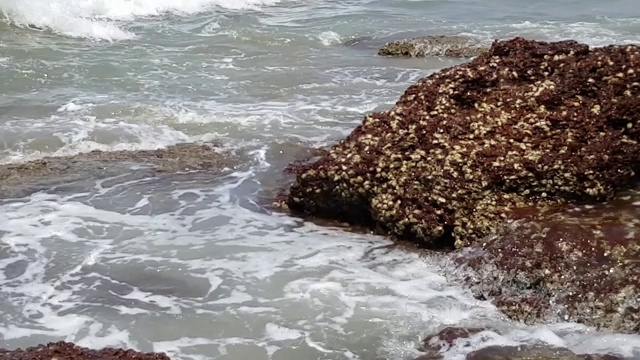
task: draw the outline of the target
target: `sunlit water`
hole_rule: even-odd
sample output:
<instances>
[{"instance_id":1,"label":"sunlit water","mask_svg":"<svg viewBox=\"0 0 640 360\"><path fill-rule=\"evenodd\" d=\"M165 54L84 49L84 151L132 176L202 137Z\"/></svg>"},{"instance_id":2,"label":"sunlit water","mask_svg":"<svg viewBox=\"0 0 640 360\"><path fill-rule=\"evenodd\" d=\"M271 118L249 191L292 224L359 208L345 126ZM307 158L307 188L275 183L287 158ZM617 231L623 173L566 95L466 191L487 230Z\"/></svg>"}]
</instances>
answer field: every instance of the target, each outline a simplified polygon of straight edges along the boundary
<instances>
[{"instance_id":1,"label":"sunlit water","mask_svg":"<svg viewBox=\"0 0 640 360\"><path fill-rule=\"evenodd\" d=\"M230 174L168 175L157 178L123 177L71 184L21 198L0 200L0 346L14 348L62 338L92 347L119 346L166 352L175 359L412 359L421 337L446 325L485 326L489 329L454 347L445 355L454 360L474 349L495 344L548 343L581 352L615 352L628 356L640 356L640 337L597 333L575 324L527 327L504 320L491 304L475 300L463 285L444 278L451 270L445 258L425 258L393 248L383 238L320 227L262 209L255 203L258 192L284 165L276 144L302 141L317 145L327 144L347 134L367 112L390 106L409 84L435 70L457 62L445 59L388 59L375 56L376 39L418 34L466 34L487 42L517 35L540 39L574 39L594 45L640 42L640 9L635 0L593 1L462 0L458 1L362 0L340 1L318 0L0 0L0 162L6 163L100 149L150 149L188 141L219 141L228 149L243 150L252 159ZM370 36L374 39L353 47L340 45L353 36Z\"/></svg>"}]
</instances>

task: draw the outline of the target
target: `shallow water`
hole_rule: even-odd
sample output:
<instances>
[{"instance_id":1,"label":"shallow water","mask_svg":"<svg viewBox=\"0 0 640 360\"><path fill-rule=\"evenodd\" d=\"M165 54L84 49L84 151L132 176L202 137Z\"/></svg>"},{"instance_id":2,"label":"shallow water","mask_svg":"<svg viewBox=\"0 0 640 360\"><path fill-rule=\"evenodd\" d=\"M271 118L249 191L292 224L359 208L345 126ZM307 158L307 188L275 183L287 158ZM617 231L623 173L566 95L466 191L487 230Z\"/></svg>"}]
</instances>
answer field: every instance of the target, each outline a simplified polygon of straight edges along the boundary
<instances>
[{"instance_id":1,"label":"shallow water","mask_svg":"<svg viewBox=\"0 0 640 360\"><path fill-rule=\"evenodd\" d=\"M640 42L640 9L634 1L553 1L461 0L457 1L365 0L336 1L216 0L0 0L0 162L5 163L103 149L150 149L188 141L221 141L227 149L247 152L252 160L230 175L189 174L144 178L125 176L62 186L19 199L0 199L0 347L30 346L43 341L65 339L96 348L109 345L168 352L174 359L411 359L420 337L445 325L486 326L491 329L448 351L447 358L458 359L471 350L490 345L545 342L581 352L615 352L640 358L640 336L597 333L578 325L524 326L504 320L490 303L476 301L462 285L444 278L452 270L442 258L426 258L394 248L383 238L325 228L266 211L255 203L261 188L269 185L288 159L282 146L299 141L324 146L346 134L361 120L364 113L390 106L409 84L439 68L458 63L449 59L388 59L375 56L375 44L388 38L420 34L466 34L485 41L517 35L546 40L571 38L594 45ZM342 46L342 42L357 35L374 37L356 46Z\"/></svg>"}]
</instances>

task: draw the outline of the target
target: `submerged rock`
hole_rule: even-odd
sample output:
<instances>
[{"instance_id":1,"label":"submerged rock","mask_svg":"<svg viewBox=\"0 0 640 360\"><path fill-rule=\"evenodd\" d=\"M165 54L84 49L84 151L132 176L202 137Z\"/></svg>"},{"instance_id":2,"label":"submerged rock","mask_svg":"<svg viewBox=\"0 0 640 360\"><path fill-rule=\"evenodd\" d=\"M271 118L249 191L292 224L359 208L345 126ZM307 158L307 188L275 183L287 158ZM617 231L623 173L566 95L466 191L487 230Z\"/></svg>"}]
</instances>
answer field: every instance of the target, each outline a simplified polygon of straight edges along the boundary
<instances>
[{"instance_id":1,"label":"submerged rock","mask_svg":"<svg viewBox=\"0 0 640 360\"><path fill-rule=\"evenodd\" d=\"M469 353L466 357L467 360L583 360L623 360L624 358L617 355L608 354L604 355L600 354L583 354L579 355L574 353L568 349L551 346L539 345L503 346L493 345ZM437 334L431 335L424 339L424 344L420 351L425 353L414 360L434 360L443 359L445 353L455 346L459 349L470 346L469 342L461 342L461 341L481 332L484 329L470 329L455 327L446 327Z\"/></svg>"},{"instance_id":2,"label":"submerged rock","mask_svg":"<svg viewBox=\"0 0 640 360\"><path fill-rule=\"evenodd\" d=\"M157 150L94 151L70 156L49 157L24 163L0 165L0 197L23 195L31 191L35 191L40 187L55 184L62 184L87 179L99 179L137 171L150 175L161 173L173 173L193 171L220 171L238 163L238 159L223 153L214 146L202 144L184 143Z\"/></svg>"},{"instance_id":3,"label":"submerged rock","mask_svg":"<svg viewBox=\"0 0 640 360\"><path fill-rule=\"evenodd\" d=\"M93 360L97 359L104 360L167 360L171 359L164 353L144 353L133 350L129 350L112 348L106 348L99 350L95 350L77 346L74 343L62 342L50 343L24 349L8 350L0 349L0 359L5 360L51 360L55 359L60 360Z\"/></svg>"},{"instance_id":4,"label":"submerged rock","mask_svg":"<svg viewBox=\"0 0 640 360\"><path fill-rule=\"evenodd\" d=\"M448 68L422 79L407 90L392 109L368 115L348 137L332 147L327 155L300 169L287 199L288 208L295 214L343 220L368 226L397 238L408 239L429 248L447 248L468 246L502 228L505 220L516 216L515 209L526 207L543 208L565 203L601 201L613 197L617 191L636 185L636 170L640 164L639 124L640 102L640 48L636 46L611 46L593 49L573 41L547 43L516 38L512 40L495 42L489 50L468 63Z\"/></svg>"},{"instance_id":5,"label":"submerged rock","mask_svg":"<svg viewBox=\"0 0 640 360\"><path fill-rule=\"evenodd\" d=\"M362 124L317 161L299 166L286 203L291 212L304 217L335 219L364 226L397 239L405 239L430 249L461 249L455 260L472 271L464 279L471 283L479 298L492 299L507 315L526 322L566 320L623 332L640 332L640 233L637 220L640 216L633 205L601 205L637 185L640 160L640 47L632 45L594 48L572 41L546 43L518 38L493 43L491 49L465 64L445 69L414 83L390 110L367 115ZM598 205L586 212L572 214L569 210L580 204Z\"/></svg>"},{"instance_id":6,"label":"submerged rock","mask_svg":"<svg viewBox=\"0 0 640 360\"><path fill-rule=\"evenodd\" d=\"M565 348L559 348L543 346L491 346L472 352L466 356L466 360L622 360L625 358L615 355L592 355L586 354L578 355Z\"/></svg>"},{"instance_id":7,"label":"submerged rock","mask_svg":"<svg viewBox=\"0 0 640 360\"><path fill-rule=\"evenodd\" d=\"M352 46L356 46L363 43L369 43L376 40L371 36L352 36L345 39L342 43L342 45L350 47Z\"/></svg>"},{"instance_id":8,"label":"submerged rock","mask_svg":"<svg viewBox=\"0 0 640 360\"><path fill-rule=\"evenodd\" d=\"M455 343L461 339L466 339L475 334L483 331L483 329L477 328L447 327L437 333L426 337L423 341L423 345L419 350L425 353L415 360L442 359L441 353L442 353L450 349Z\"/></svg>"},{"instance_id":9,"label":"submerged rock","mask_svg":"<svg viewBox=\"0 0 640 360\"><path fill-rule=\"evenodd\" d=\"M478 41L468 37L462 36L447 36L442 35L438 36L426 36L388 42L379 49L378 54L383 56L412 57L443 56L448 57L465 58L474 57L487 50L487 47L483 45Z\"/></svg>"},{"instance_id":10,"label":"submerged rock","mask_svg":"<svg viewBox=\"0 0 640 360\"><path fill-rule=\"evenodd\" d=\"M576 354L565 348L560 348L551 346L537 345L505 346L497 346L493 345L466 354L466 360L623 360L624 358L617 355L609 354ZM414 360L436 360L443 359L443 354L447 352L451 347L455 346L459 349L470 345L468 342L464 343L459 342L482 331L482 329L470 329L454 327L447 327L438 333L425 338L423 348L419 349L425 353Z\"/></svg>"},{"instance_id":11,"label":"submerged rock","mask_svg":"<svg viewBox=\"0 0 640 360\"><path fill-rule=\"evenodd\" d=\"M537 215L532 219L525 219L500 236L493 236L455 256L456 263L474 270L463 277L479 299L490 299L505 313L512 318L531 323L543 321L569 321L582 323L600 329L611 329L619 332L640 333L640 194L634 192L605 204L583 207L556 213Z\"/></svg>"}]
</instances>

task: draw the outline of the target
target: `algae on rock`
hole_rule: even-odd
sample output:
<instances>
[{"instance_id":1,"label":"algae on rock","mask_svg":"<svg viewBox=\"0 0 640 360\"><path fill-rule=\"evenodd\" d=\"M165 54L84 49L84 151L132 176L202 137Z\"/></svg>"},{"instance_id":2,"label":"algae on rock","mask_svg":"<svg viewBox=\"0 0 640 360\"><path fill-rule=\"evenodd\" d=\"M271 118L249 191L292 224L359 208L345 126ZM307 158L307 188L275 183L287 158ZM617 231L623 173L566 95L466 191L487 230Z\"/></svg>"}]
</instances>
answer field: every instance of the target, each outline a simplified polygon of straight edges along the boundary
<instances>
[{"instance_id":1,"label":"algae on rock","mask_svg":"<svg viewBox=\"0 0 640 360\"><path fill-rule=\"evenodd\" d=\"M569 202L600 201L613 197L618 190L628 188L637 182L636 170L640 164L640 147L638 143L640 103L640 48L632 45L594 48L572 41L546 43L516 38L511 40L494 42L490 49L468 63L448 68L430 75L408 88L391 110L371 114L346 138L331 148L320 160L301 169L287 199L287 204L292 212L306 216L340 219L368 226L395 237L411 240L429 248L464 247L499 230L515 209L525 207L546 207Z\"/></svg>"},{"instance_id":2,"label":"algae on rock","mask_svg":"<svg viewBox=\"0 0 640 360\"><path fill-rule=\"evenodd\" d=\"M488 49L479 42L471 38L463 36L447 36L443 35L435 36L426 36L388 42L378 50L378 55L384 56L407 57L441 56L459 58L467 58L476 56Z\"/></svg>"}]
</instances>

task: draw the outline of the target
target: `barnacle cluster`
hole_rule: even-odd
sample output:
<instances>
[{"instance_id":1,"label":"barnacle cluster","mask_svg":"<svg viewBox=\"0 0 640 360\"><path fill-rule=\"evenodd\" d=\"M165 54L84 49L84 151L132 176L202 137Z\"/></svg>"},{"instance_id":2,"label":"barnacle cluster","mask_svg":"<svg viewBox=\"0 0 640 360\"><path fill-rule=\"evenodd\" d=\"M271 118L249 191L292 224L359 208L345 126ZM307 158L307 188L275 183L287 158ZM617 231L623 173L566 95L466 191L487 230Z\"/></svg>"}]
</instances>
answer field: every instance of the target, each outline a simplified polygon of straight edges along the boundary
<instances>
[{"instance_id":1,"label":"barnacle cluster","mask_svg":"<svg viewBox=\"0 0 640 360\"><path fill-rule=\"evenodd\" d=\"M287 204L294 213L344 220L378 229L394 237L408 239L430 248L467 246L495 231L515 208L610 199L617 191L635 184L640 155L638 136L640 105L640 48L634 45L593 48L573 41L541 42L516 38L511 40L494 42L490 49L468 63L444 69L420 80L408 88L392 109L367 115L359 126L345 139L333 146L327 155L301 171L291 189Z\"/></svg>"},{"instance_id":2,"label":"barnacle cluster","mask_svg":"<svg viewBox=\"0 0 640 360\"><path fill-rule=\"evenodd\" d=\"M576 206L568 211L539 214L531 221L521 222L516 226L500 235L487 238L480 244L471 246L481 249L482 255L472 258L461 254L456 256L457 265L473 270L467 281L478 297L491 298L502 311L512 318L531 323L561 321L579 322L596 328L640 334L640 192L631 191L609 202L593 205Z\"/></svg>"},{"instance_id":3,"label":"barnacle cluster","mask_svg":"<svg viewBox=\"0 0 640 360\"><path fill-rule=\"evenodd\" d=\"M429 35L426 36L388 42L378 50L378 55L386 56L407 57L415 57L442 56L458 58L467 58L476 56L487 49L484 45L472 38L454 35Z\"/></svg>"}]
</instances>

